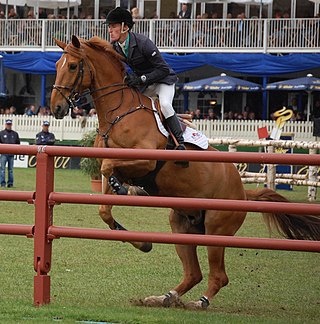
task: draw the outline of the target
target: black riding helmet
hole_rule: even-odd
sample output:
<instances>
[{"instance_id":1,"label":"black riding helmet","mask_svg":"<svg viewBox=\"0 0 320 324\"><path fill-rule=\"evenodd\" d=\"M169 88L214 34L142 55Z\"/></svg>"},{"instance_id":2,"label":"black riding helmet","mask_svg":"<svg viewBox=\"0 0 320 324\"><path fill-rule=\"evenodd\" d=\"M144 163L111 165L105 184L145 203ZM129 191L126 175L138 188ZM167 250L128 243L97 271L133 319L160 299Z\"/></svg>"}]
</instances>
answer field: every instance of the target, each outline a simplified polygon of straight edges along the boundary
<instances>
[{"instance_id":1,"label":"black riding helmet","mask_svg":"<svg viewBox=\"0 0 320 324\"><path fill-rule=\"evenodd\" d=\"M129 11L125 9L118 7L114 8L116 9L111 10L108 14L106 18L106 24L119 23L123 23L129 27L131 30L134 24L132 17Z\"/></svg>"}]
</instances>

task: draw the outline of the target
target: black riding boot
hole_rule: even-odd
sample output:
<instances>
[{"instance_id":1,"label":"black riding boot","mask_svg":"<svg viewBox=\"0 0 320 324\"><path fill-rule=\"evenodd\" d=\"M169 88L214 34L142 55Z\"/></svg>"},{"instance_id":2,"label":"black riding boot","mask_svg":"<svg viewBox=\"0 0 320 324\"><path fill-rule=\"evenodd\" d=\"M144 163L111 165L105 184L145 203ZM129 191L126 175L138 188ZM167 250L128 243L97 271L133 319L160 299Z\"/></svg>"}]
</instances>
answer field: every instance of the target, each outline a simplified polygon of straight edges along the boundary
<instances>
[{"instance_id":1,"label":"black riding boot","mask_svg":"<svg viewBox=\"0 0 320 324\"><path fill-rule=\"evenodd\" d=\"M166 123L169 129L172 133L173 135L176 139L178 143L178 146L174 149L179 150L186 150L184 143L183 133L181 128L180 123L175 113L174 115L166 119ZM181 165L181 166L186 168L189 166L189 162L187 161L175 161L175 164Z\"/></svg>"}]
</instances>

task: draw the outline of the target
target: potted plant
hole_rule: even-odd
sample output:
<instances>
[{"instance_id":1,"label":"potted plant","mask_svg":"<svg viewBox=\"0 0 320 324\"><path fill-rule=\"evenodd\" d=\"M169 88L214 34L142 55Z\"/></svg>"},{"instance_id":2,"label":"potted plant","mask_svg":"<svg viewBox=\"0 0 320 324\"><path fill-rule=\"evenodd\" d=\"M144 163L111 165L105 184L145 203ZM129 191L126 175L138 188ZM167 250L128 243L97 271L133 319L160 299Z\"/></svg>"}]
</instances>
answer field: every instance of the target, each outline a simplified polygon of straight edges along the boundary
<instances>
[{"instance_id":1,"label":"potted plant","mask_svg":"<svg viewBox=\"0 0 320 324\"><path fill-rule=\"evenodd\" d=\"M102 190L102 178L100 170L100 164L96 158L81 158L80 163L80 168L82 172L90 176L91 180L91 183L92 191L97 192L101 192ZM96 131L91 131L89 132L84 134L83 138L81 139L80 144L85 147L94 147L95 140L97 135Z\"/></svg>"}]
</instances>

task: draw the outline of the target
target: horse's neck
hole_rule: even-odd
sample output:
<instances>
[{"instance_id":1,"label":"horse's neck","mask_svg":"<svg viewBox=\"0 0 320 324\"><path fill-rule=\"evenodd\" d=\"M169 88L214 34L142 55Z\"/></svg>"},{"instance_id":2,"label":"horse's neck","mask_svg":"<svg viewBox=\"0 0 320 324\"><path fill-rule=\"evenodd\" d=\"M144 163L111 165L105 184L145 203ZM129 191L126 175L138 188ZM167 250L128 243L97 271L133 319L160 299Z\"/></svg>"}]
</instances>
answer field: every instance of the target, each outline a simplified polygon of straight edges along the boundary
<instances>
[{"instance_id":1,"label":"horse's neck","mask_svg":"<svg viewBox=\"0 0 320 324\"><path fill-rule=\"evenodd\" d=\"M99 121L100 128L105 128L107 124L107 115L113 108L117 106L121 99L121 90L117 91L115 90L120 89L123 82L123 77L121 68L116 66L113 62L108 63L108 59L103 55L101 59L94 58L90 59L94 66L95 72L93 83L91 87L93 91L93 96ZM108 120L113 117L109 116Z\"/></svg>"}]
</instances>

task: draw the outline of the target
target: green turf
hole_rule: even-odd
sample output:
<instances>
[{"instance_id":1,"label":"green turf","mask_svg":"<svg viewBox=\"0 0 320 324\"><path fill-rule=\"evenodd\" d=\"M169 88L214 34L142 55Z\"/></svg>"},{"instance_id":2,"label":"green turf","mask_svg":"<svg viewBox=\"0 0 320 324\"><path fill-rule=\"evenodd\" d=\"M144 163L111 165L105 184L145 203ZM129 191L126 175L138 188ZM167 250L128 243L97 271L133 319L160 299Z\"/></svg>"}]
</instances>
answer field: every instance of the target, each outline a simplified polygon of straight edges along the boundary
<instances>
[{"instance_id":1,"label":"green turf","mask_svg":"<svg viewBox=\"0 0 320 324\"><path fill-rule=\"evenodd\" d=\"M318 254L313 253L239 249L228 248L226 254L226 266L230 281L229 285L221 290L206 312L195 312L178 309L144 308L132 305L131 300L165 293L180 281L182 274L181 266L173 245L155 244L153 250L147 254L141 253L126 243L119 242L62 238L54 241L51 275L51 304L40 308L33 307L33 240L18 236L0 235L0 323L41 323L52 322L75 323L79 321L101 321L115 323L319 323L320 313L320 259ZM170 229L167 215L169 210L158 208L114 207L115 218L126 227L133 230L168 232ZM98 215L97 206L64 204L54 207L54 225L99 228L106 228ZM18 202L1 202L0 223L34 224L34 206ZM56 170L55 175L55 191L90 192L89 178L77 170ZM260 215L251 213L237 235L242 236L268 237L268 233ZM183 301L196 300L201 296L206 288L208 270L205 247L199 247L199 256L202 267L204 279L200 284L183 297ZM35 190L35 169L15 169L15 190ZM307 189L303 187L296 187L292 192L280 192L295 201L306 201Z\"/></svg>"}]
</instances>

